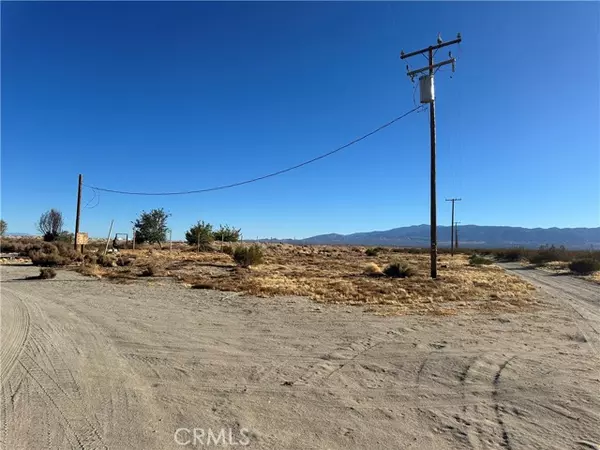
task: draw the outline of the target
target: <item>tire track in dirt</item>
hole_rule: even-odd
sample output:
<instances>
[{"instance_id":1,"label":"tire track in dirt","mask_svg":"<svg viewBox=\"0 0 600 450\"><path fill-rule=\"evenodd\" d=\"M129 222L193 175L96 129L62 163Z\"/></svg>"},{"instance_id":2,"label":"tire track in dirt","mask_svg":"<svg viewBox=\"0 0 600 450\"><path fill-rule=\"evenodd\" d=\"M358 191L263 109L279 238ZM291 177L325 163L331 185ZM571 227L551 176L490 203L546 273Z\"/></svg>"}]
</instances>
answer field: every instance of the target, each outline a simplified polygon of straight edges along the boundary
<instances>
[{"instance_id":1,"label":"tire track in dirt","mask_svg":"<svg viewBox=\"0 0 600 450\"><path fill-rule=\"evenodd\" d=\"M77 442L79 448L83 450L108 448L103 441L98 431L98 427L91 422L81 405L82 399L72 392L68 392L65 386L72 386L74 381L71 372L67 369L53 374L42 365L44 360L49 358L43 346L42 350L44 358L36 358L29 347L23 353L19 362L29 379L34 381L40 392L57 413L65 425L65 429L69 431Z\"/></svg>"},{"instance_id":2,"label":"tire track in dirt","mask_svg":"<svg viewBox=\"0 0 600 450\"><path fill-rule=\"evenodd\" d=\"M506 367L517 357L513 356L500 365L499 369L496 373L494 377L493 382L494 389L492 393L492 397L494 401L494 408L497 422L500 427L502 434L503 445L507 450L512 450L511 440L509 436L504 422L501 415L499 402L498 401L498 389L502 373L506 368Z\"/></svg>"},{"instance_id":3,"label":"tire track in dirt","mask_svg":"<svg viewBox=\"0 0 600 450\"><path fill-rule=\"evenodd\" d=\"M20 382L15 392L9 392L8 385L11 374L23 350L28 338L30 331L30 319L29 312L26 305L16 294L5 292L2 299L2 306L0 309L2 326L0 330L0 411L2 418L0 441L4 442L7 438L8 434L8 422L7 424L8 410L7 405L12 404L14 396L20 387Z\"/></svg>"},{"instance_id":4,"label":"tire track in dirt","mask_svg":"<svg viewBox=\"0 0 600 450\"><path fill-rule=\"evenodd\" d=\"M319 357L323 362L311 365L307 370L295 380L292 384L304 385L309 386L320 385L343 368L376 347L383 344L394 340L390 336L396 336L396 331L388 330L385 332L381 331L369 335L363 338L340 347L326 354Z\"/></svg>"},{"instance_id":5,"label":"tire track in dirt","mask_svg":"<svg viewBox=\"0 0 600 450\"><path fill-rule=\"evenodd\" d=\"M473 415L478 416L478 409L477 405L471 406L465 404L462 407L463 418L459 414L455 417L458 422L464 424L466 427L467 438L470 446L475 450L482 450L484 447L481 439L482 431L478 423L475 427L475 433L473 430L473 425L471 421L465 419L465 417L469 416L469 409L472 409ZM475 364L480 360L480 356L477 356L470 358L468 363L459 376L459 380L462 388L462 400L467 402L467 381L469 377L469 373Z\"/></svg>"},{"instance_id":6,"label":"tire track in dirt","mask_svg":"<svg viewBox=\"0 0 600 450\"><path fill-rule=\"evenodd\" d=\"M585 338L588 345L596 357L600 356L600 286L595 285L588 281L575 278L569 275L555 275L535 269L527 269L517 264L502 264L504 268L517 274L523 278L539 287L562 304L566 304L572 312L571 316L579 331Z\"/></svg>"},{"instance_id":7,"label":"tire track in dirt","mask_svg":"<svg viewBox=\"0 0 600 450\"><path fill-rule=\"evenodd\" d=\"M7 306L12 306L5 317L10 339L3 339L2 350L8 355L10 366L2 365L2 419L3 441L8 438L8 420L14 420L15 399L23 384L28 391L23 397L25 404L34 397L39 397L55 414L50 415L46 409L49 419L57 420L64 431L66 439L72 443L74 447L83 450L103 449L108 448L100 435L97 424L89 418L85 409L85 403L80 394L80 389L69 367L52 341L61 338L58 334L51 336L38 325L31 324L34 315L39 322L49 326L51 321L43 315L38 305L32 302L32 310L27 304L28 300L3 287L3 309ZM46 429L46 442L52 444L52 439L50 429ZM27 414L27 406L20 404L20 414ZM7 297L18 301L5 302ZM6 341L11 345L5 346ZM12 329L21 330L17 332Z\"/></svg>"},{"instance_id":8,"label":"tire track in dirt","mask_svg":"<svg viewBox=\"0 0 600 450\"><path fill-rule=\"evenodd\" d=\"M0 333L1 338L0 353L0 380L7 380L27 340L30 329L30 317L26 306L22 299L12 292L5 292L2 299L2 327Z\"/></svg>"}]
</instances>

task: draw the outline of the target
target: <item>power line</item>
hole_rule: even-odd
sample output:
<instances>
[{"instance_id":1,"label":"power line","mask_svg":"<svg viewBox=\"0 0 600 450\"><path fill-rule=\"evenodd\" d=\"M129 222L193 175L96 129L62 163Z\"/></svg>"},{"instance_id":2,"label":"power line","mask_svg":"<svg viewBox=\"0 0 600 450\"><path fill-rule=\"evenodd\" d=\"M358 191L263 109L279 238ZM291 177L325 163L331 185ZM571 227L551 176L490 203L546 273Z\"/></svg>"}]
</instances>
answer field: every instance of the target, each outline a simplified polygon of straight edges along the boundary
<instances>
[{"instance_id":1,"label":"power line","mask_svg":"<svg viewBox=\"0 0 600 450\"><path fill-rule=\"evenodd\" d=\"M259 181L286 173L330 156L359 142L388 127L412 113L424 108L424 105L420 105L401 115L370 132L336 149L299 164L262 176L235 183L202 189L174 192L138 192L124 191L93 186L85 185L85 186L98 191L127 195L156 196L186 195L191 194L195 194L208 192L227 189Z\"/></svg>"}]
</instances>

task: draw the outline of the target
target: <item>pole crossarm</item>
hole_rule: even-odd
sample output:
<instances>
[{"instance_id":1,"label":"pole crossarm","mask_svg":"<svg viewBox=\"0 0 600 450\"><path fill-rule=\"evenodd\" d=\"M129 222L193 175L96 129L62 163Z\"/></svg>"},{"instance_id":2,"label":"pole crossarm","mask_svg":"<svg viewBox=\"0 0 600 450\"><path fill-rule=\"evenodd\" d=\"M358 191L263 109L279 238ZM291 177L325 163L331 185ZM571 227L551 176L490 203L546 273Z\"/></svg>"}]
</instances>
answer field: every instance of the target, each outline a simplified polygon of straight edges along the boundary
<instances>
[{"instance_id":1,"label":"pole crossarm","mask_svg":"<svg viewBox=\"0 0 600 450\"><path fill-rule=\"evenodd\" d=\"M452 58L445 61L428 66L418 69L412 71L408 71L407 74L411 78L420 73L433 70L440 67L450 64L454 66L456 62L456 58Z\"/></svg>"},{"instance_id":2,"label":"pole crossarm","mask_svg":"<svg viewBox=\"0 0 600 450\"><path fill-rule=\"evenodd\" d=\"M406 54L403 52L401 52L401 59L405 59L413 56L427 52L431 50L432 51L448 46L462 42L462 37L458 37L451 41L441 43L434 46L430 46L423 49L411 52Z\"/></svg>"}]
</instances>

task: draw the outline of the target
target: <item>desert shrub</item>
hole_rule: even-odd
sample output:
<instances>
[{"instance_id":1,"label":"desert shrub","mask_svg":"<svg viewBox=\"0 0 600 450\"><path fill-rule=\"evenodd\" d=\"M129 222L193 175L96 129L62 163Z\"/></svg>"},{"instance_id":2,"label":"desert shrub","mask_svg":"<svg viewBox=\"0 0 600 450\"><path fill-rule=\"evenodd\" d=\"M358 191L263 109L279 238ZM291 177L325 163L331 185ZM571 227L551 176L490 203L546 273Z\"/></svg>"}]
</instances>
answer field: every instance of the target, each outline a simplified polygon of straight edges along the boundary
<instances>
[{"instance_id":1,"label":"desert shrub","mask_svg":"<svg viewBox=\"0 0 600 450\"><path fill-rule=\"evenodd\" d=\"M263 260L263 252L261 248L258 244L253 244L247 247L243 246L239 246L234 250L233 257L238 264L243 267L247 267L260 264Z\"/></svg>"},{"instance_id":2,"label":"desert shrub","mask_svg":"<svg viewBox=\"0 0 600 450\"><path fill-rule=\"evenodd\" d=\"M370 248L365 251L366 256L373 257L378 255L382 249L381 247L377 247L373 248Z\"/></svg>"},{"instance_id":3,"label":"desert shrub","mask_svg":"<svg viewBox=\"0 0 600 450\"><path fill-rule=\"evenodd\" d=\"M104 267L115 267L117 264L117 260L115 256L111 254L105 254L107 255L99 254L101 255L97 255L97 264Z\"/></svg>"},{"instance_id":4,"label":"desert shrub","mask_svg":"<svg viewBox=\"0 0 600 450\"><path fill-rule=\"evenodd\" d=\"M56 277L56 272L53 268L47 267L40 269L40 273L38 277L40 279L52 279Z\"/></svg>"},{"instance_id":5,"label":"desert shrub","mask_svg":"<svg viewBox=\"0 0 600 450\"><path fill-rule=\"evenodd\" d=\"M390 264L385 268L383 272L386 276L394 278L404 278L412 276L415 274L414 269L404 262L400 261L397 261Z\"/></svg>"},{"instance_id":6,"label":"desert shrub","mask_svg":"<svg viewBox=\"0 0 600 450\"><path fill-rule=\"evenodd\" d=\"M63 242L72 244L74 241L74 233L71 233L67 231L62 231L56 236L55 241Z\"/></svg>"},{"instance_id":7,"label":"desert shrub","mask_svg":"<svg viewBox=\"0 0 600 450\"><path fill-rule=\"evenodd\" d=\"M569 265L569 269L574 273L584 275L590 274L597 271L600 271L600 260L589 258L579 259L572 261Z\"/></svg>"},{"instance_id":8,"label":"desert shrub","mask_svg":"<svg viewBox=\"0 0 600 450\"><path fill-rule=\"evenodd\" d=\"M60 256L65 259L66 263L75 262L79 262L83 261L83 255L72 248L72 246L64 242L56 241L53 244L45 243L45 245L53 245L57 250Z\"/></svg>"},{"instance_id":9,"label":"desert shrub","mask_svg":"<svg viewBox=\"0 0 600 450\"><path fill-rule=\"evenodd\" d=\"M0 243L0 252L7 253L20 253L25 250L26 246L26 245L19 242L14 242L10 240L4 240Z\"/></svg>"},{"instance_id":10,"label":"desert shrub","mask_svg":"<svg viewBox=\"0 0 600 450\"><path fill-rule=\"evenodd\" d=\"M376 263L370 262L372 263L369 263L365 266L364 273L369 276L380 276L384 275L382 270Z\"/></svg>"},{"instance_id":11,"label":"desert shrub","mask_svg":"<svg viewBox=\"0 0 600 450\"><path fill-rule=\"evenodd\" d=\"M532 252L528 257L529 261L533 264L543 264L554 261L567 261L570 259L566 250L564 246L561 246L558 248L553 245L551 246L541 246L536 252Z\"/></svg>"},{"instance_id":12,"label":"desert shrub","mask_svg":"<svg viewBox=\"0 0 600 450\"><path fill-rule=\"evenodd\" d=\"M240 238L241 233L241 229L237 229L228 225L220 225L218 230L213 231L213 236L214 240L218 241L227 242L238 242Z\"/></svg>"},{"instance_id":13,"label":"desert shrub","mask_svg":"<svg viewBox=\"0 0 600 450\"><path fill-rule=\"evenodd\" d=\"M497 250L495 254L498 260L506 262L517 262L526 257L526 252L524 248L513 248L515 249Z\"/></svg>"},{"instance_id":14,"label":"desert shrub","mask_svg":"<svg viewBox=\"0 0 600 450\"><path fill-rule=\"evenodd\" d=\"M65 259L59 255L58 250L50 253L46 253L40 250L33 250L28 254L31 260L33 265L44 267L51 267L66 264Z\"/></svg>"},{"instance_id":15,"label":"desert shrub","mask_svg":"<svg viewBox=\"0 0 600 450\"><path fill-rule=\"evenodd\" d=\"M134 260L131 258L125 256L121 256L117 258L116 262L117 266L123 267L124 266L129 266L133 264Z\"/></svg>"},{"instance_id":16,"label":"desert shrub","mask_svg":"<svg viewBox=\"0 0 600 450\"><path fill-rule=\"evenodd\" d=\"M401 249L398 249L399 252L401 252L405 251L410 254L422 254L428 251L427 249L415 247L412 247L405 250Z\"/></svg>"},{"instance_id":17,"label":"desert shrub","mask_svg":"<svg viewBox=\"0 0 600 450\"><path fill-rule=\"evenodd\" d=\"M33 250L41 250L44 244L43 240L28 238L23 238L19 239L2 239L0 242L0 252L13 253L19 253L20 256L28 256L29 252Z\"/></svg>"},{"instance_id":18,"label":"desert shrub","mask_svg":"<svg viewBox=\"0 0 600 450\"><path fill-rule=\"evenodd\" d=\"M485 257L475 254L474 254L469 257L469 264L474 266L481 265L489 265L493 263L493 261Z\"/></svg>"},{"instance_id":19,"label":"desert shrub","mask_svg":"<svg viewBox=\"0 0 600 450\"><path fill-rule=\"evenodd\" d=\"M158 273L158 268L155 264L151 263L148 263L144 268L140 274L140 276L145 277L149 277L156 276Z\"/></svg>"},{"instance_id":20,"label":"desert shrub","mask_svg":"<svg viewBox=\"0 0 600 450\"><path fill-rule=\"evenodd\" d=\"M222 252L230 256L233 256L234 254L234 248L230 245L226 245L221 248L221 250Z\"/></svg>"},{"instance_id":21,"label":"desert shrub","mask_svg":"<svg viewBox=\"0 0 600 450\"><path fill-rule=\"evenodd\" d=\"M85 253L83 257L83 261L85 264L89 264L92 265L97 264L97 255L94 253Z\"/></svg>"}]
</instances>

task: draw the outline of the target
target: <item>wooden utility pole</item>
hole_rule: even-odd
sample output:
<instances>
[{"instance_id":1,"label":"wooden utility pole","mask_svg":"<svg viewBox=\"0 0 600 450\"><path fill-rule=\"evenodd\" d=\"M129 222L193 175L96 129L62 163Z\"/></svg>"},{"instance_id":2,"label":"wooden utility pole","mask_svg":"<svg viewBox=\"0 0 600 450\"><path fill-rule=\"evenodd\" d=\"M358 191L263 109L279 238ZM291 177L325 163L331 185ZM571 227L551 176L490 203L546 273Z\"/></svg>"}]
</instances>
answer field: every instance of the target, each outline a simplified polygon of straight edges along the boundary
<instances>
[{"instance_id":1,"label":"wooden utility pole","mask_svg":"<svg viewBox=\"0 0 600 450\"><path fill-rule=\"evenodd\" d=\"M454 226L455 238L454 236L455 244L455 248L458 249L458 224L462 223L460 222L454 222Z\"/></svg>"},{"instance_id":2,"label":"wooden utility pole","mask_svg":"<svg viewBox=\"0 0 600 450\"><path fill-rule=\"evenodd\" d=\"M455 221L454 222L455 214L455 202L457 201L461 201L461 199L459 198L453 198L451 199L446 199L446 201L448 201L452 202L452 210L451 231L451 253L452 257L454 255L455 243L454 235L455 235L454 231L454 227Z\"/></svg>"},{"instance_id":3,"label":"wooden utility pole","mask_svg":"<svg viewBox=\"0 0 600 450\"><path fill-rule=\"evenodd\" d=\"M74 250L77 251L78 249L77 238L80 228L81 201L82 191L83 179L82 174L79 174L78 185L77 207L76 214L75 233L74 246Z\"/></svg>"},{"instance_id":4,"label":"wooden utility pole","mask_svg":"<svg viewBox=\"0 0 600 450\"><path fill-rule=\"evenodd\" d=\"M404 59L427 52L428 54L428 66L416 70L410 71L407 64L407 74L414 82L414 77L419 74L426 72L430 78L431 94L431 98L425 99L421 94L421 103L430 103L430 143L431 147L430 188L430 234L431 256L431 278L437 278L437 215L436 192L436 136L435 113L435 100L433 92L433 79L436 69L451 63L454 71L456 61L449 52L449 59L440 63L434 64L434 51L447 46L460 43L462 39L459 32L456 39L444 43L438 34L437 45L432 46L406 54L402 50L400 59Z\"/></svg>"}]
</instances>

